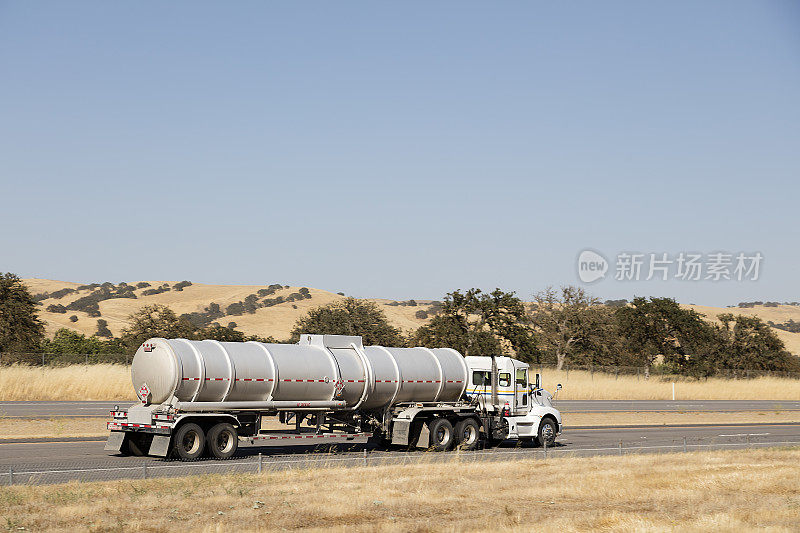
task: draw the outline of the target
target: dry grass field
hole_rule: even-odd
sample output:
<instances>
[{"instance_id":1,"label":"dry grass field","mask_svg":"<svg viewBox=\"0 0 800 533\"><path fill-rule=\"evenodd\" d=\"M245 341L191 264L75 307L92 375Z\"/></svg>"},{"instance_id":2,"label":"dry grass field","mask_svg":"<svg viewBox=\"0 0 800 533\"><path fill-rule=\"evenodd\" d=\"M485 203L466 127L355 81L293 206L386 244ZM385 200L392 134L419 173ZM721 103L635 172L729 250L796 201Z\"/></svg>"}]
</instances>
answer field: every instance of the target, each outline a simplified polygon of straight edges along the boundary
<instances>
[{"instance_id":1,"label":"dry grass field","mask_svg":"<svg viewBox=\"0 0 800 533\"><path fill-rule=\"evenodd\" d=\"M214 302L223 307L241 300L268 285L212 285L195 283L179 292L170 291L155 295L144 296L142 292L147 289L135 289L136 299L113 299L102 301L99 305L102 317L114 335L118 336L127 324L127 317L142 306L156 303L168 305L178 314L202 311L209 303ZM295 322L311 308L327 304L343 297L333 292L309 288L312 298L258 309L255 313L238 316L226 316L217 320L224 326L231 321L236 322L239 329L246 333L273 337L280 340L287 339ZM83 290L57 299L51 298L43 301L39 316L45 321L47 334L52 336L57 329L64 327L89 335L96 333L96 318L89 317L85 312L69 311L65 314L46 312L46 306L53 304L67 305L78 298L90 294L90 290ZM747 309L712 307L691 305L684 307L692 308L713 320L721 313L747 314L780 323L793 319L800 322L800 306L755 307ZM384 299L370 299L384 311L392 324L405 332L413 331L428 320L415 318L416 311L429 308L430 300L418 300L418 307L389 305L393 301ZM31 278L23 280L32 294L49 293L65 288L78 288L79 283ZM775 329L777 334L792 353L800 355L800 333L791 333ZM298 291L300 287L290 287L278 290L272 297L285 296ZM166 283L174 285L176 281L148 281L153 288ZM74 324L68 320L72 314L79 318ZM137 282L127 282L133 286Z\"/></svg>"},{"instance_id":2,"label":"dry grass field","mask_svg":"<svg viewBox=\"0 0 800 533\"><path fill-rule=\"evenodd\" d=\"M137 401L131 384L129 367L122 365L99 364L95 365L75 365L63 367L41 367L16 365L0 367L0 401L27 400L124 400ZM619 376L581 371L560 372L547 370L543 375L543 386L550 391L555 391L556 384L561 383L564 389L557 396L561 399L586 400L598 399L641 400L671 400L672 388L671 381L652 376L649 380L632 376ZM713 378L699 381L676 377L676 400L731 399L800 400L800 380L775 378L757 378L749 380L730 380Z\"/></svg>"},{"instance_id":3,"label":"dry grass field","mask_svg":"<svg viewBox=\"0 0 800 533\"><path fill-rule=\"evenodd\" d=\"M653 375L646 381L643 376L620 375L618 378L611 374L591 373L587 371L565 371L545 370L542 375L544 388L554 393L557 384L562 384L563 388L558 394L558 399L579 400L604 399L609 400L672 400L672 382L675 380L676 400L744 400L749 399L772 400L800 400L800 380L766 377L747 380L712 378L705 380L696 380L679 377L661 378Z\"/></svg>"},{"instance_id":4,"label":"dry grass field","mask_svg":"<svg viewBox=\"0 0 800 533\"><path fill-rule=\"evenodd\" d=\"M263 531L300 530L349 532L530 531L746 531L758 528L777 532L797 530L800 518L800 450L792 448L586 458L564 458L488 463L461 463L455 454L452 463L342 469L293 470L259 475L214 475L182 478L78 483L50 486L0 487L0 523L9 530L46 531L81 530L116 531Z\"/></svg>"},{"instance_id":5,"label":"dry grass field","mask_svg":"<svg viewBox=\"0 0 800 533\"><path fill-rule=\"evenodd\" d=\"M0 412L0 442L4 439L36 438L43 437L107 437L110 432L105 428L109 418L94 417L76 418L58 417L39 419L4 418Z\"/></svg>"},{"instance_id":6,"label":"dry grass field","mask_svg":"<svg viewBox=\"0 0 800 533\"><path fill-rule=\"evenodd\" d=\"M131 383L130 367L124 365L104 364L95 365L73 365L62 367L46 367L18 365L0 366L0 401L33 400L126 400L136 401L136 396Z\"/></svg>"}]
</instances>

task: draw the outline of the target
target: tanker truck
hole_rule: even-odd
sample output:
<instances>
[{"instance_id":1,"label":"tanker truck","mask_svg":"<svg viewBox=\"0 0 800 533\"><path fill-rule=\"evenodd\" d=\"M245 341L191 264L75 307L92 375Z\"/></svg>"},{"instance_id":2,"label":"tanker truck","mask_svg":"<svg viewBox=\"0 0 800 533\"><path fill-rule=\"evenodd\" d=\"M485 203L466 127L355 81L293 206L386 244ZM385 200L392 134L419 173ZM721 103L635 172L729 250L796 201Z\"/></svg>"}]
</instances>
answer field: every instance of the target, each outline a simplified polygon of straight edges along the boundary
<instances>
[{"instance_id":1,"label":"tanker truck","mask_svg":"<svg viewBox=\"0 0 800 533\"><path fill-rule=\"evenodd\" d=\"M455 448L468 450L509 439L552 445L562 428L562 417L552 404L552 395L541 388L539 375L529 380L529 364L507 357L464 357L454 349L402 348L363 346L361 336L302 335L298 344L284 344L153 338L140 345L132 361L131 376L139 402L127 408L114 407L107 428L111 431L104 449L125 455L147 455L192 460L205 456L223 459L233 456L239 447L358 443L377 440L386 445L447 451Z\"/></svg>"}]
</instances>

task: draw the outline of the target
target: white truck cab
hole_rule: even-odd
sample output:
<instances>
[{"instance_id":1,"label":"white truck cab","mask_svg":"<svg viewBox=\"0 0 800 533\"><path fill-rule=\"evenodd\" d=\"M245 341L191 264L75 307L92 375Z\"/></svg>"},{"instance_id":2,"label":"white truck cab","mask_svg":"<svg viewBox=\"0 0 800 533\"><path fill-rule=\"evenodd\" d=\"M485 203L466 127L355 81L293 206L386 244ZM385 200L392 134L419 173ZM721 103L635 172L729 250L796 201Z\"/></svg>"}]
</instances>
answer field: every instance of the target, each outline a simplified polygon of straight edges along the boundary
<instances>
[{"instance_id":1,"label":"white truck cab","mask_svg":"<svg viewBox=\"0 0 800 533\"><path fill-rule=\"evenodd\" d=\"M530 379L530 369L528 364L508 357L500 356L494 358L498 374L497 391L497 401L493 403L491 378L492 366L492 357L469 356L465 357L469 372L468 382L465 393L470 400L477 400L482 407L492 413L495 409L495 404L499 406L508 424L508 439L529 440L537 439L551 442L562 430L562 418L560 412L552 406L552 394L540 387L539 374L535 375L533 380ZM548 423L548 419L552 419L555 423Z\"/></svg>"}]
</instances>

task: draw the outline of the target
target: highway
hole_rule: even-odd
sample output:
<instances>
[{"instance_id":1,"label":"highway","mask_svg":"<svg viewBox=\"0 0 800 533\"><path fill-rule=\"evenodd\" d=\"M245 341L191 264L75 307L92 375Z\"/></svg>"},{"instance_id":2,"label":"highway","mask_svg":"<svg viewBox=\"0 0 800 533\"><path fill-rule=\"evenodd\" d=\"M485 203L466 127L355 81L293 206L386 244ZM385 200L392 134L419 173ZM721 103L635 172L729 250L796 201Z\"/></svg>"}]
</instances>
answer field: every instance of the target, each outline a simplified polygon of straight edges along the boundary
<instances>
[{"instance_id":1,"label":"highway","mask_svg":"<svg viewBox=\"0 0 800 533\"><path fill-rule=\"evenodd\" d=\"M650 412L731 412L756 411L800 411L800 401L764 400L706 400L684 401L649 400L557 400L554 405L564 413L645 411ZM90 417L106 417L115 405L125 406L134 403L130 400L123 401L85 401L79 402L63 401L10 401L0 402L0 416L10 418Z\"/></svg>"},{"instance_id":2,"label":"highway","mask_svg":"<svg viewBox=\"0 0 800 533\"><path fill-rule=\"evenodd\" d=\"M104 441L84 439L58 442L0 443L0 484L7 485L12 478L14 483L56 483L73 479L94 480L184 475L200 473L257 472L260 452L263 471L301 467L308 468L319 467L393 464L420 461L447 461L455 458L466 461L490 461L514 458L544 458L544 450L536 447L519 447L510 442L493 449L470 452L435 453L378 448L370 444L325 449L320 454L308 447L284 448L262 447L242 447L232 461L202 460L191 464L148 457L124 457L111 455L103 450ZM667 426L632 428L567 428L559 438L556 446L548 450L549 456L566 456L609 455L639 453L667 453L687 451L774 446L800 446L800 424L742 425Z\"/></svg>"}]
</instances>

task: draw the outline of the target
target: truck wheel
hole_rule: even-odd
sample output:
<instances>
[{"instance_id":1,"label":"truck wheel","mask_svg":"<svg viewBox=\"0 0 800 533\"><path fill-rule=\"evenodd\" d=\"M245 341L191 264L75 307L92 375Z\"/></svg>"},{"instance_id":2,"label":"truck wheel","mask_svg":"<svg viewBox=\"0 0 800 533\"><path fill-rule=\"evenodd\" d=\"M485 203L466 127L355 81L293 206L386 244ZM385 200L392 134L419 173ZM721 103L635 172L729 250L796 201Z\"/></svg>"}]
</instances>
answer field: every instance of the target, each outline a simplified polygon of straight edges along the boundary
<instances>
[{"instance_id":1,"label":"truck wheel","mask_svg":"<svg viewBox=\"0 0 800 533\"><path fill-rule=\"evenodd\" d=\"M213 426L207 435L206 442L208 449L213 456L218 459L227 459L234 455L238 446L238 435L236 430L230 423L220 423Z\"/></svg>"},{"instance_id":2,"label":"truck wheel","mask_svg":"<svg viewBox=\"0 0 800 533\"><path fill-rule=\"evenodd\" d=\"M203 430L199 425L192 423L188 423L181 426L174 435L173 440L173 445L175 453L180 459L185 461L194 460L200 457L204 451L205 441L205 436Z\"/></svg>"},{"instance_id":3,"label":"truck wheel","mask_svg":"<svg viewBox=\"0 0 800 533\"><path fill-rule=\"evenodd\" d=\"M468 451L476 449L479 443L480 437L480 426L474 418L467 418L459 421L455 426L455 437L459 449Z\"/></svg>"},{"instance_id":4,"label":"truck wheel","mask_svg":"<svg viewBox=\"0 0 800 533\"><path fill-rule=\"evenodd\" d=\"M556 433L556 423L550 418L544 418L541 423L539 428L537 441L538 440L538 445L543 446L545 442L549 448L555 443Z\"/></svg>"},{"instance_id":5,"label":"truck wheel","mask_svg":"<svg viewBox=\"0 0 800 533\"><path fill-rule=\"evenodd\" d=\"M451 448L454 443L454 429L451 423L447 420L443 418L436 418L431 421L428 424L430 435L430 447L435 451L446 451Z\"/></svg>"}]
</instances>

